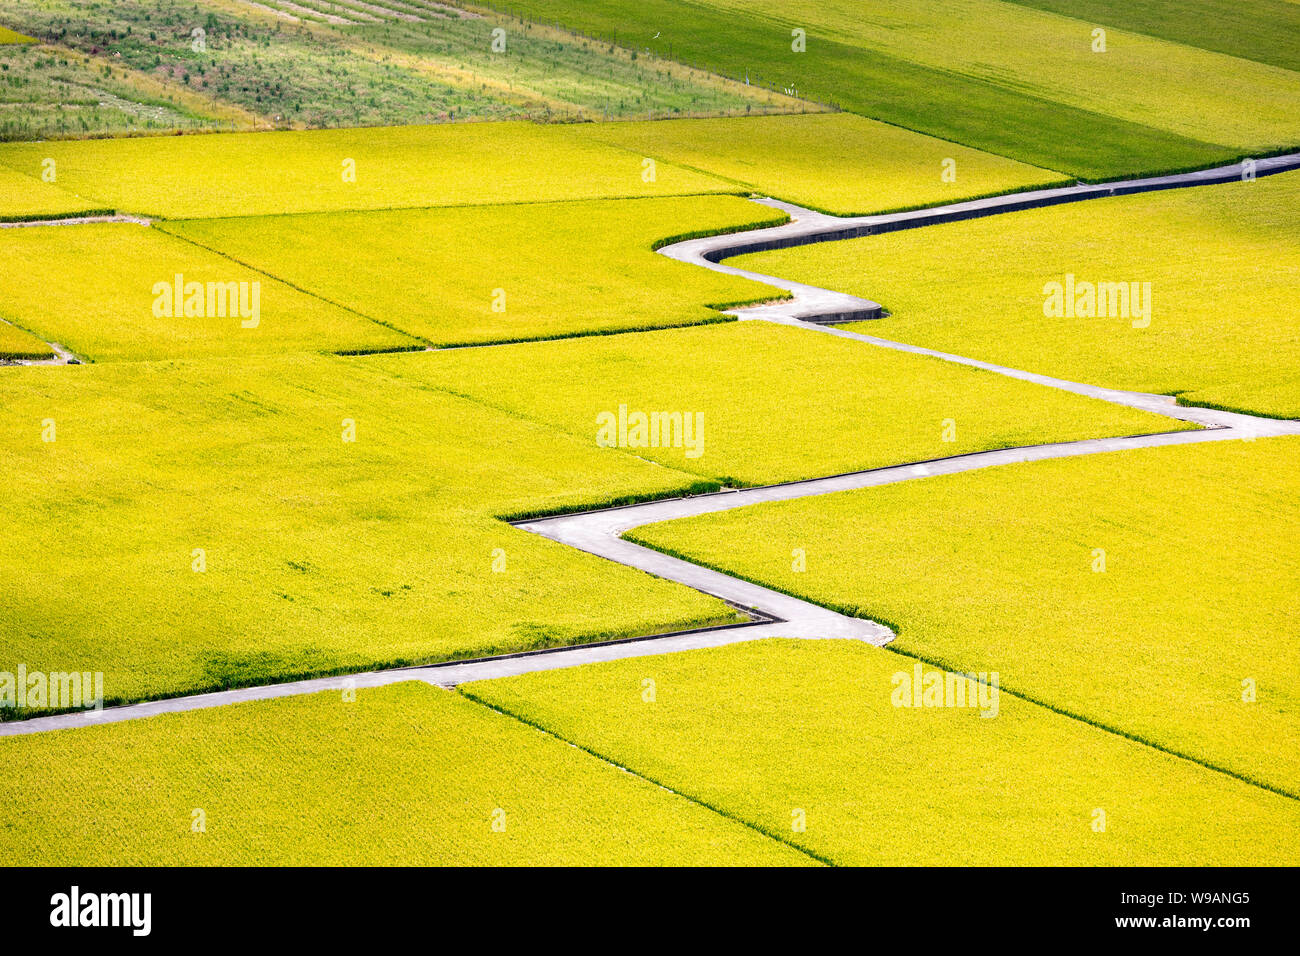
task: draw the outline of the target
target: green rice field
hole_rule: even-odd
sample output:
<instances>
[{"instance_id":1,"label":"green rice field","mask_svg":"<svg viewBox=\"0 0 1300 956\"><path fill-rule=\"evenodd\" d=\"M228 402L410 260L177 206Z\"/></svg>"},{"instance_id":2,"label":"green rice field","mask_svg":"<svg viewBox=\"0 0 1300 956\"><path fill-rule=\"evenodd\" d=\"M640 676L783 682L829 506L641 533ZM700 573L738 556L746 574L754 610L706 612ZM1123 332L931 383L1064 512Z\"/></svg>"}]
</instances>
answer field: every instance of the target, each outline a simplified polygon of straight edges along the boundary
<instances>
[{"instance_id":1,"label":"green rice field","mask_svg":"<svg viewBox=\"0 0 1300 956\"><path fill-rule=\"evenodd\" d=\"M31 176L0 166L0 221L40 220L89 213L110 212L61 189L55 185L36 178L43 171L39 168L34 170Z\"/></svg>"},{"instance_id":2,"label":"green rice field","mask_svg":"<svg viewBox=\"0 0 1300 956\"><path fill-rule=\"evenodd\" d=\"M913 672L910 659L852 643L769 641L465 685L463 693L517 717L786 842L840 865L1212 865L1239 862L1244 846L1261 864L1285 865L1294 855L1300 811L1295 801L1213 772L1001 692L996 719L983 719L979 708L906 708L894 706L895 674ZM644 681L653 681L654 702L643 700Z\"/></svg>"},{"instance_id":3,"label":"green rice field","mask_svg":"<svg viewBox=\"0 0 1300 956\"><path fill-rule=\"evenodd\" d=\"M338 692L160 717L152 720L0 741L0 757L8 767L41 766L48 786L26 786L22 774L6 773L0 781L8 826L0 827L0 850L11 865L452 865L525 866L586 865L807 865L815 860L453 693L413 681L383 688L357 690L351 702ZM478 756L466 760L466 740L474 740Z\"/></svg>"},{"instance_id":4,"label":"green rice field","mask_svg":"<svg viewBox=\"0 0 1300 956\"><path fill-rule=\"evenodd\" d=\"M849 113L757 117L739 123L732 118L595 124L577 128L583 136L735 181L755 192L840 215L869 214L1064 183L1068 177Z\"/></svg>"},{"instance_id":5,"label":"green rice field","mask_svg":"<svg viewBox=\"0 0 1300 956\"><path fill-rule=\"evenodd\" d=\"M1293 70L1300 70L1300 13L1294 0L1256 0L1248 6L1229 0L1200 0L1190 3L1179 0L1156 0L1141 4L1118 0L1016 0L1019 4L1069 16L1085 18L1140 33Z\"/></svg>"},{"instance_id":6,"label":"green rice field","mask_svg":"<svg viewBox=\"0 0 1300 956\"><path fill-rule=\"evenodd\" d=\"M1184 403L1242 410L1275 417L1300 417L1300 341L1290 308L1300 282L1300 238L1293 225L1300 200L1300 173L1286 173L1250 182L1097 200L878 236L741 257L731 262L744 267L882 301L892 315L871 325L871 334L1075 381L1177 396ZM1084 283L1135 283L1150 308L1145 320L1135 312L1087 315ZM1049 284L1058 283L1063 294L1068 275L1078 284L1074 310L1049 309ZM980 248L980 257L964 256L960 250ZM988 261L1000 264L990 275Z\"/></svg>"},{"instance_id":7,"label":"green rice field","mask_svg":"<svg viewBox=\"0 0 1300 956\"><path fill-rule=\"evenodd\" d=\"M732 183L663 162L655 163L653 181L647 181L644 157L572 135L566 128L519 122L177 137L0 144L0 164L36 176L45 157L57 161L60 185L121 211L171 218L202 218L332 211L657 196L738 191Z\"/></svg>"},{"instance_id":8,"label":"green rice field","mask_svg":"<svg viewBox=\"0 0 1300 956\"><path fill-rule=\"evenodd\" d=\"M1300 141L1300 118L1293 107L1300 92L1300 73L1124 30L1104 17L1095 22L996 0L949 0L941 5L923 0L890 0L873 4L869 17L855 0L757 0L709 0L709 5L742 16L783 20L806 27L813 39L813 56L820 40L830 38L909 63L1018 91L1023 94L1197 140L1252 151L1276 149ZM1096 50L1092 30L1105 27L1105 51ZM965 25L959 32L951 29L955 21Z\"/></svg>"},{"instance_id":9,"label":"green rice field","mask_svg":"<svg viewBox=\"0 0 1300 956\"><path fill-rule=\"evenodd\" d=\"M1223 163L1246 151L1241 142L1274 141L1279 132L1293 146L1294 114L1286 105L1296 78L1292 72L1112 29L1106 53L1092 54L1093 23L1048 15L1025 6L986 0L941 8L918 0L895 0L873 5L869 18L853 3L740 3L735 0L646 0L633 6L615 0L493 0L496 9L565 26L774 89L791 90L811 100L1033 165L1093 180ZM1265 117L1253 123L1220 92L1243 77L1256 75L1264 82ZM793 30L804 30L803 51L796 51Z\"/></svg>"},{"instance_id":10,"label":"green rice field","mask_svg":"<svg viewBox=\"0 0 1300 956\"><path fill-rule=\"evenodd\" d=\"M56 341L78 355L94 361L240 356L307 350L356 351L415 347L415 339L197 246L151 228L131 223L97 223L75 226L0 230L0 249L10 267L0 274L0 317L48 341ZM30 282L31 274L43 273L47 280L38 286Z\"/></svg>"},{"instance_id":11,"label":"green rice field","mask_svg":"<svg viewBox=\"0 0 1300 956\"><path fill-rule=\"evenodd\" d=\"M338 918L263 867L326 867L349 924L430 922L414 898L470 919L455 898L406 887L371 907L343 867L519 867L537 904L535 867L871 867L901 926L909 903L1014 937L1034 912L1073 933L1141 909L1110 889L1224 891L1193 917L1248 912L1229 866L1264 875L1300 860L1300 325L1300 0L638 0L7 0L0 30L0 764L0 858L11 867L107 867L90 875L13 870L12 921L57 925L60 893L117 879L159 880L158 929L220 930L268 899L301 948L313 926L342 941ZM961 879L961 899L910 867L1079 868ZM234 867L224 894L187 894L170 867ZM1037 195L1044 188L1193 171L1170 179ZM469 891L497 910L506 895Z\"/></svg>"},{"instance_id":12,"label":"green rice field","mask_svg":"<svg viewBox=\"0 0 1300 956\"><path fill-rule=\"evenodd\" d=\"M338 357L294 356L226 362L150 363L0 369L4 535L0 537L0 627L7 655L34 670L103 671L106 698L121 701L664 631L734 621L737 613L718 600L513 529L498 518L522 513L589 507L710 487L689 475L649 464L443 392L402 383L379 368Z\"/></svg>"},{"instance_id":13,"label":"green rice field","mask_svg":"<svg viewBox=\"0 0 1300 956\"><path fill-rule=\"evenodd\" d=\"M1300 709L1292 676L1300 665L1295 638L1299 560L1295 544L1300 522L1292 489L1300 440L1293 437L1140 450L1018 465L739 510L637 529L632 539L859 616L887 622L897 631L898 667L919 659L960 672L999 672L1003 688L1088 724L1100 726L1295 797L1300 794L1300 760L1286 742L1300 733ZM794 572L790 556L793 548L806 549L806 571Z\"/></svg>"},{"instance_id":14,"label":"green rice field","mask_svg":"<svg viewBox=\"0 0 1300 956\"><path fill-rule=\"evenodd\" d=\"M55 354L46 344L34 336L6 322L0 321L0 360L27 359L42 359L51 357Z\"/></svg>"},{"instance_id":15,"label":"green rice field","mask_svg":"<svg viewBox=\"0 0 1300 956\"><path fill-rule=\"evenodd\" d=\"M601 414L668 412L699 417L698 441L631 449L635 454L671 468L735 486L769 484L1004 447L1104 436L1170 431L1188 427L1184 423L924 357L906 355L816 333L757 322L740 322L703 328L414 355L376 356L364 360L416 387L439 387L559 430L588 446L599 443ZM832 393L808 369L826 369L836 384Z\"/></svg>"},{"instance_id":16,"label":"green rice field","mask_svg":"<svg viewBox=\"0 0 1300 956\"><path fill-rule=\"evenodd\" d=\"M722 317L711 307L772 298L780 294L765 285L706 271L654 254L652 246L688 224L708 233L785 222L784 215L731 196L580 202L184 221L162 225L169 232L426 343L442 346L525 340L719 321Z\"/></svg>"}]
</instances>

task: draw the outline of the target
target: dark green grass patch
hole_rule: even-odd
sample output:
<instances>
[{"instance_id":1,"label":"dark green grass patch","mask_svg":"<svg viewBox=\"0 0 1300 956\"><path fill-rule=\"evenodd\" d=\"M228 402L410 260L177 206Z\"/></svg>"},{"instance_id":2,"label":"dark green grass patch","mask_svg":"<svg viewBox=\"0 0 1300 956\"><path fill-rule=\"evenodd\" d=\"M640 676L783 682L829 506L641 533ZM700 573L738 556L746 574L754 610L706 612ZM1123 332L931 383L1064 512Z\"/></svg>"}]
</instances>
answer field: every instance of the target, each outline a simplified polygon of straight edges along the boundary
<instances>
[{"instance_id":1,"label":"dark green grass patch","mask_svg":"<svg viewBox=\"0 0 1300 956\"><path fill-rule=\"evenodd\" d=\"M558 18L566 26L727 75L779 89L898 125L1043 167L1068 172L1085 179L1105 179L1134 174L1163 172L1232 161L1236 154L1230 149L1029 95L969 77L927 67L822 36L809 35L817 55L791 56L791 25L735 15L673 0L650 0L631 6L620 0L495 0L494 6L522 16L548 21Z\"/></svg>"},{"instance_id":2,"label":"dark green grass patch","mask_svg":"<svg viewBox=\"0 0 1300 956\"><path fill-rule=\"evenodd\" d=\"M1300 69L1300 5L1286 0L1252 0L1248 4L1235 0L1120 0L1012 0L1022 5L1120 28L1193 46L1294 70Z\"/></svg>"}]
</instances>

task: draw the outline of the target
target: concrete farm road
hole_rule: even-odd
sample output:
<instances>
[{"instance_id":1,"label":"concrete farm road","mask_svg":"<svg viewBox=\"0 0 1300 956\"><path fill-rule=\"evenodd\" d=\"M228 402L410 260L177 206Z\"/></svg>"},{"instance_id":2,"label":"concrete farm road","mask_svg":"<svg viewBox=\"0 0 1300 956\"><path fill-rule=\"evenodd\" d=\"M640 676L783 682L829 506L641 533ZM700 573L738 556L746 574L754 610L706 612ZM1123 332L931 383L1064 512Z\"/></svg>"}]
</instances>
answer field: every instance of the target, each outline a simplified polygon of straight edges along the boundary
<instances>
[{"instance_id":1,"label":"concrete farm road","mask_svg":"<svg viewBox=\"0 0 1300 956\"><path fill-rule=\"evenodd\" d=\"M1152 447L1300 434L1300 422L1178 405L1173 398L1073 382L828 326L828 322L878 318L883 309L872 301L726 265L724 259L749 252L851 238L1050 205L1139 192L1231 182L1243 177L1243 166L1237 164L1194 173L1033 191L881 216L838 218L768 198L754 201L789 213L791 221L780 226L684 241L660 248L660 253L676 260L762 282L791 293L790 300L731 312L740 320L773 322L852 339L871 346L921 354L1105 401L1143 410L1200 426L1197 430L1047 444L1002 449L780 484L517 522L515 527L716 596L753 614L755 622L664 635L534 651L482 659L377 671L157 700L93 711L0 722L0 736L73 728L255 700L416 680L451 689L460 683L627 658L670 653L772 637L858 640L878 646L894 637L882 624L846 616L794 597L632 543L621 536L638 526L759 504L834 493L1011 464ZM1300 153L1255 161L1254 175L1264 176L1300 168Z\"/></svg>"}]
</instances>

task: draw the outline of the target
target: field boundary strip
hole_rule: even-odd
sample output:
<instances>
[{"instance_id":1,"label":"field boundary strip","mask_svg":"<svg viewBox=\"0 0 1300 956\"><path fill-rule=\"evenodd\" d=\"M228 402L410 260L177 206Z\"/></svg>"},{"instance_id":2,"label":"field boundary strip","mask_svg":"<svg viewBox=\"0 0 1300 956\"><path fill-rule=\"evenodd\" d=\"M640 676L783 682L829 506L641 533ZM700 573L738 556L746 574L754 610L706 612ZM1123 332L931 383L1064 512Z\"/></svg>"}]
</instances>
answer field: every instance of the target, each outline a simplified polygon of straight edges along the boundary
<instances>
[{"instance_id":1,"label":"field boundary strip","mask_svg":"<svg viewBox=\"0 0 1300 956\"><path fill-rule=\"evenodd\" d=\"M501 716L515 721L546 736L576 749L604 764L684 799L703 809L746 828L827 866L836 866L834 861L794 842L777 832L772 831L696 796L649 776L579 742L561 735L552 729L482 698L469 691L462 690L460 696Z\"/></svg>"},{"instance_id":2,"label":"field boundary strip","mask_svg":"<svg viewBox=\"0 0 1300 956\"><path fill-rule=\"evenodd\" d=\"M743 183L736 183L736 190L674 192L651 195L637 194L485 201L479 202L445 203L327 209L317 209L280 212L243 213L228 215L153 216L161 222L220 221L238 219L263 219L372 213L398 213L412 211L460 210L484 208L509 208L525 206L578 204L602 202L632 202L642 200L704 198L718 196L745 198L754 192L753 187ZM674 165L687 171L700 172L719 179L723 177L664 160L663 164Z\"/></svg>"},{"instance_id":3,"label":"field boundary strip","mask_svg":"<svg viewBox=\"0 0 1300 956\"><path fill-rule=\"evenodd\" d=\"M44 216L21 218L9 218L0 220L0 228L22 228L66 226L99 223L128 223L145 226L149 226L153 223L149 218L116 212L110 209L103 210L89 210L58 216Z\"/></svg>"},{"instance_id":4,"label":"field boundary strip","mask_svg":"<svg viewBox=\"0 0 1300 956\"><path fill-rule=\"evenodd\" d=\"M723 265L720 260L766 242L769 249L836 240L1048 205L1130 193L1232 182L1242 177L1241 163L1192 173L1020 193L895 214L841 219L773 200L757 200L790 213L793 221L780 226L683 241L658 249L670 258L754 279L793 293L790 300L734 312L739 318L787 324L891 349L922 354L1196 424L1200 429L999 449L754 488L739 489L510 522L516 527L718 597L763 618L756 622L619 641L552 648L469 661L452 661L156 700L93 711L0 722L0 737L154 716L158 714L351 687L368 687L415 679L449 689L466 682L773 637L859 640L882 647L895 635L883 624L853 617L632 542L622 535L642 525L770 502L814 496L1011 464L1151 447L1300 434L1300 422L1196 406L1180 406L1174 397L1110 389L1058 379L819 324L850 300L856 310L867 300ZM1300 153L1257 161L1256 176L1300 168ZM1128 736L1096 723L1099 729Z\"/></svg>"},{"instance_id":5,"label":"field boundary strip","mask_svg":"<svg viewBox=\"0 0 1300 956\"><path fill-rule=\"evenodd\" d=\"M324 353L346 357L393 353L478 348L695 327L733 321L727 310L765 304L785 297L781 293L725 302L704 302L702 307L715 313L662 325L658 324L549 332L481 342L438 342L345 303L204 241L168 228L168 221L184 222L189 220L165 220L114 212L104 216L74 216L36 221L0 222L0 228L14 228L122 223L153 227L161 234L194 247L316 300L409 339L409 344L353 349L320 349ZM678 233L655 240L650 247L650 251L697 236L752 231L786 223L789 216L783 214L759 216L749 222L732 225L721 232L696 232ZM73 364L83 361L55 343L45 342L57 355L52 359L17 359L4 364ZM436 207L288 214L281 215L307 217L364 214L370 212L416 212L455 208L476 209L480 206ZM532 203L538 205L581 203L625 202L630 200L583 200ZM10 319L10 324L38 338L39 334ZM686 199L694 196L636 197L642 199ZM700 199L732 194L699 194ZM264 216L229 217L261 220Z\"/></svg>"},{"instance_id":6,"label":"field boundary strip","mask_svg":"<svg viewBox=\"0 0 1300 956\"><path fill-rule=\"evenodd\" d=\"M143 221L136 217L120 216L111 208L89 208L60 214L35 213L18 215L0 216L0 228L64 225L94 222L131 221L138 222Z\"/></svg>"}]
</instances>

